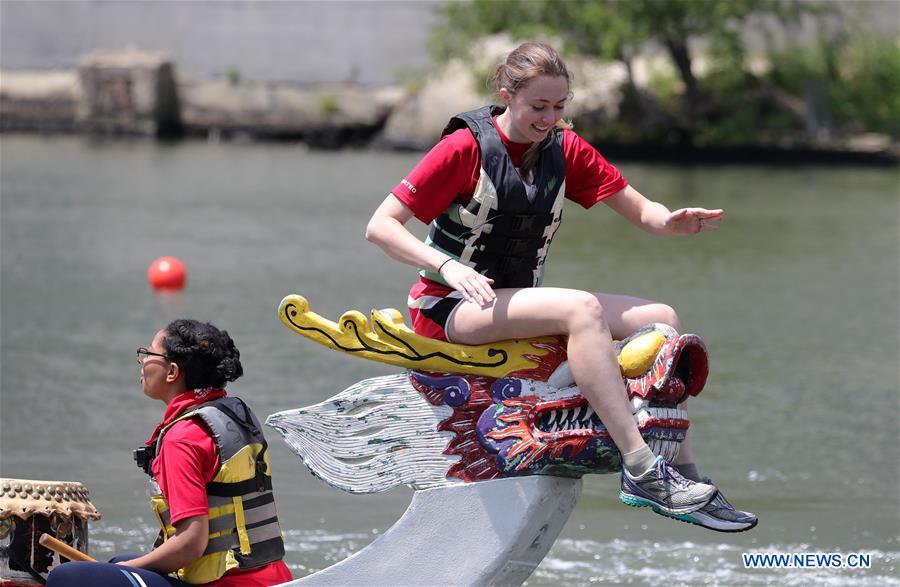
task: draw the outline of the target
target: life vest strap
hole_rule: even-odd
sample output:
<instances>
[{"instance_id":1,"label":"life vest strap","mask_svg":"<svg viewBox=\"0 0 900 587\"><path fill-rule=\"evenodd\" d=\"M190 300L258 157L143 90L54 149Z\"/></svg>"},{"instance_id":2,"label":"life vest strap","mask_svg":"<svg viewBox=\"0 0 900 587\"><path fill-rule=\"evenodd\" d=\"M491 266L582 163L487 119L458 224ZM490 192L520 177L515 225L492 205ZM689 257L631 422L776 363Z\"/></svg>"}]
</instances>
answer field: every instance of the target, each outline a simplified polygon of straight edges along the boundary
<instances>
[{"instance_id":1,"label":"life vest strap","mask_svg":"<svg viewBox=\"0 0 900 587\"><path fill-rule=\"evenodd\" d=\"M164 510L166 511L160 512L154 510L154 514L156 515L158 521L162 527L166 527L170 525L170 514L168 509Z\"/></svg>"},{"instance_id":2,"label":"life vest strap","mask_svg":"<svg viewBox=\"0 0 900 587\"><path fill-rule=\"evenodd\" d=\"M245 495L260 491L268 491L272 489L272 482L270 476L258 472L255 477L244 481L231 483L215 482L210 482L206 484L206 490L208 495L222 497L233 497Z\"/></svg>"},{"instance_id":3,"label":"life vest strap","mask_svg":"<svg viewBox=\"0 0 900 587\"><path fill-rule=\"evenodd\" d=\"M240 496L233 497L234 511L234 516L238 538L240 553L246 556L251 552L243 506L241 498Z\"/></svg>"},{"instance_id":4,"label":"life vest strap","mask_svg":"<svg viewBox=\"0 0 900 587\"><path fill-rule=\"evenodd\" d=\"M529 234L538 229L542 230L553 221L555 215L551 212L536 212L538 213L520 214L500 214L491 219L491 234L504 234L513 235L521 233Z\"/></svg>"},{"instance_id":5,"label":"life vest strap","mask_svg":"<svg viewBox=\"0 0 900 587\"><path fill-rule=\"evenodd\" d=\"M543 237L516 238L512 237L487 235L483 234L479 239L477 247L472 253L471 260L476 263L490 259L492 261L499 258L520 258L524 261L521 265L530 267L534 266L536 254L544 245ZM433 229L430 235L431 241L443 250L460 257L466 245L455 239L440 229Z\"/></svg>"},{"instance_id":6,"label":"life vest strap","mask_svg":"<svg viewBox=\"0 0 900 587\"><path fill-rule=\"evenodd\" d=\"M246 532L249 543L255 545L265 541L277 538L281 540L281 530L278 524L273 522L256 527L247 528ZM237 532L233 532L225 535L209 539L207 545L204 555L230 550L240 545Z\"/></svg>"},{"instance_id":7,"label":"life vest strap","mask_svg":"<svg viewBox=\"0 0 900 587\"><path fill-rule=\"evenodd\" d=\"M492 234L483 234L480 239L484 246L484 250L488 252L501 254L506 256L523 257L533 258L544 245L545 240L543 236L533 237L511 237L504 235Z\"/></svg>"},{"instance_id":8,"label":"life vest strap","mask_svg":"<svg viewBox=\"0 0 900 587\"><path fill-rule=\"evenodd\" d=\"M550 224L554 219L554 214L550 212L536 212L527 214L496 213L487 219L483 227L490 227L490 233L496 235L506 235L511 236L532 234ZM463 239L470 237L475 229L479 229L483 226L469 227L456 222L450 218L449 214L445 211L438 219L437 223L442 230L455 237Z\"/></svg>"},{"instance_id":9,"label":"life vest strap","mask_svg":"<svg viewBox=\"0 0 900 587\"><path fill-rule=\"evenodd\" d=\"M263 492L255 492L242 495L245 509L250 509L275 500L271 492ZM222 507L230 505L232 496L208 496L208 504L210 508Z\"/></svg>"},{"instance_id":10,"label":"life vest strap","mask_svg":"<svg viewBox=\"0 0 900 587\"><path fill-rule=\"evenodd\" d=\"M243 522L246 526L250 527L278 516L272 499L267 502L259 507L254 507L250 502L242 501L243 518ZM209 520L209 534L214 535L226 531L233 530L238 527L238 521L236 515L231 513L213 518Z\"/></svg>"}]
</instances>

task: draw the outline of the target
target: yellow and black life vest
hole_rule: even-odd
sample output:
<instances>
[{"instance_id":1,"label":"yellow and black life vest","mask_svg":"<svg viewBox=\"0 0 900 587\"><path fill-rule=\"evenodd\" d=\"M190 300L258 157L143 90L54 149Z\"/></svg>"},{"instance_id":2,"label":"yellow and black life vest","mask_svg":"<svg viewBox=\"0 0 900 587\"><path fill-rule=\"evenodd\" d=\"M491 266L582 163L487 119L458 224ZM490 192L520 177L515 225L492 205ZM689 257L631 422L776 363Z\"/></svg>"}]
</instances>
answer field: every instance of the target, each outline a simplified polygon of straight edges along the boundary
<instances>
[{"instance_id":1,"label":"yellow and black life vest","mask_svg":"<svg viewBox=\"0 0 900 587\"><path fill-rule=\"evenodd\" d=\"M217 448L220 465L215 477L206 486L209 509L209 537L206 550L199 559L177 571L177 578L191 584L201 584L219 579L229 570L235 568L246 569L259 567L284 558L284 546L281 528L277 516L267 455L267 444L256 416L239 398L227 396L199 405L179 416L160 431L155 447L155 454L159 454L164 435L175 423L188 418L200 417L209 429ZM171 525L168 504L158 488L151 498L151 504L161 527L160 540L164 541L174 536L175 528Z\"/></svg>"}]
</instances>

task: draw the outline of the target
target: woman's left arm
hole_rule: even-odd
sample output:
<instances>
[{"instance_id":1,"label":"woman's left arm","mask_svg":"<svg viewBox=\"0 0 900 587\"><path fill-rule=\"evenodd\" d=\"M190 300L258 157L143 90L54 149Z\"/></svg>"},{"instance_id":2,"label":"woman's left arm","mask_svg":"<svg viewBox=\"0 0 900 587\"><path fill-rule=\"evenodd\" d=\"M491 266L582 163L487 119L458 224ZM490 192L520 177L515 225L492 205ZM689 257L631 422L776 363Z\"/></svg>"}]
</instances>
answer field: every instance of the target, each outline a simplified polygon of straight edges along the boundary
<instances>
[{"instance_id":1,"label":"woman's left arm","mask_svg":"<svg viewBox=\"0 0 900 587\"><path fill-rule=\"evenodd\" d=\"M705 231L717 230L723 214L721 209L710 210L703 208L684 208L671 212L666 206L648 199L635 189L629 185L614 195L602 200L611 208L635 225L652 234L663 236L681 236L694 234Z\"/></svg>"},{"instance_id":2,"label":"woman's left arm","mask_svg":"<svg viewBox=\"0 0 900 587\"><path fill-rule=\"evenodd\" d=\"M167 574L184 567L200 558L206 549L208 541L208 515L197 515L180 520L174 524L176 531L174 536L149 553L134 559L119 562L120 565L142 568Z\"/></svg>"}]
</instances>

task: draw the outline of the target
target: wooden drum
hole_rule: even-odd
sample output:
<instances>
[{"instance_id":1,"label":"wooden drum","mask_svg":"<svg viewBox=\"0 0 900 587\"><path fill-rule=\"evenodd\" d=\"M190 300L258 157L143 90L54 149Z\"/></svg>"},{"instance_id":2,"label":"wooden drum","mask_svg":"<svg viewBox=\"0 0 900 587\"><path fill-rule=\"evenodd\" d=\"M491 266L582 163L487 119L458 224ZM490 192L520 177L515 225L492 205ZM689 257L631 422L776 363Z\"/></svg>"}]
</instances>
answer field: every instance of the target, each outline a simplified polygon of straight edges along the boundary
<instances>
[{"instance_id":1,"label":"wooden drum","mask_svg":"<svg viewBox=\"0 0 900 587\"><path fill-rule=\"evenodd\" d=\"M55 566L68 560L39 544L38 540L45 533L84 553L88 552L88 521L100 519L100 514L90 501L88 491L81 483L75 482L27 480L0 478L0 587L11 587L39 585L38 577L45 578Z\"/></svg>"}]
</instances>

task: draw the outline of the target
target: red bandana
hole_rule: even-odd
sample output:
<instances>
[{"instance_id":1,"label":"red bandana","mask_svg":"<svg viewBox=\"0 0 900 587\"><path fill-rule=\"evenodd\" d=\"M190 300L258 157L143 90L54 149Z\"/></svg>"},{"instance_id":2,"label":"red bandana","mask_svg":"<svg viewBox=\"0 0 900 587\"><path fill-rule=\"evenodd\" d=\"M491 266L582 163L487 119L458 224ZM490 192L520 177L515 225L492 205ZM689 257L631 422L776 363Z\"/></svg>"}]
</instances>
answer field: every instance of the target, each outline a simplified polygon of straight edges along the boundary
<instances>
[{"instance_id":1,"label":"red bandana","mask_svg":"<svg viewBox=\"0 0 900 587\"><path fill-rule=\"evenodd\" d=\"M227 392L223 389L204 388L188 391L181 394L172 399L167 405L164 416L163 421L156 426L150 438L145 444L151 447L156 441L159 433L162 428L170 423L190 408L226 396Z\"/></svg>"}]
</instances>

